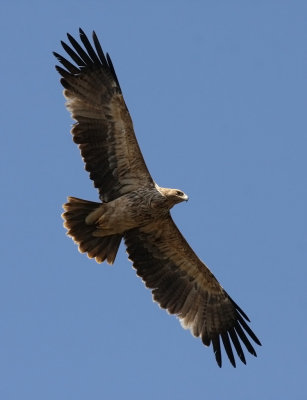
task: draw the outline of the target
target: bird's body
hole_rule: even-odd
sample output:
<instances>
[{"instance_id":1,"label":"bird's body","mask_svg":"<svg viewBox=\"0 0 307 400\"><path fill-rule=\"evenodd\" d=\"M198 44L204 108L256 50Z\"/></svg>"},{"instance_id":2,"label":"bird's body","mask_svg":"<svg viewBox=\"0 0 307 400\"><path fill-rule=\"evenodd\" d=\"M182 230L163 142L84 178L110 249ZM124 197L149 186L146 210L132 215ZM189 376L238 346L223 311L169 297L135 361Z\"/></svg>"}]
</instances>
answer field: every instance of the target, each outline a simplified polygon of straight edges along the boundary
<instances>
[{"instance_id":1,"label":"bird's body","mask_svg":"<svg viewBox=\"0 0 307 400\"><path fill-rule=\"evenodd\" d=\"M174 205L172 201L177 200L177 202L183 201L188 197L174 195L175 199L173 200L170 194L168 197L168 192L172 193L171 189L155 187L145 188L141 187L112 201L103 203L86 217L85 222L90 225L95 224L98 230L92 235L101 237L116 234L122 234L131 229L141 227L161 218L164 218L168 215L170 208Z\"/></svg>"},{"instance_id":2,"label":"bird's body","mask_svg":"<svg viewBox=\"0 0 307 400\"><path fill-rule=\"evenodd\" d=\"M205 264L200 260L186 241L174 223L169 211L174 205L187 200L187 195L180 190L159 187L152 178L147 168L136 139L131 118L125 103L115 71L109 56L105 56L95 33L93 33L94 49L82 30L79 32L85 51L72 36L67 35L73 48L62 42L63 47L75 64L56 53L54 54L66 69L57 66L57 70L62 76L61 82L63 86L68 108L76 122L72 130L73 139L79 146L85 167L99 192L100 203L69 197L64 207L64 225L80 250L98 262L114 262L120 243L124 239L129 257L138 274L152 291L154 300L171 313L177 315L183 327L188 328L208 346L212 343L217 363L221 366L220 337L231 362L235 367L232 345L242 362L246 363L240 340L251 354L257 355L247 336L260 345L259 341L245 321L249 321L247 316L225 291Z\"/></svg>"}]
</instances>

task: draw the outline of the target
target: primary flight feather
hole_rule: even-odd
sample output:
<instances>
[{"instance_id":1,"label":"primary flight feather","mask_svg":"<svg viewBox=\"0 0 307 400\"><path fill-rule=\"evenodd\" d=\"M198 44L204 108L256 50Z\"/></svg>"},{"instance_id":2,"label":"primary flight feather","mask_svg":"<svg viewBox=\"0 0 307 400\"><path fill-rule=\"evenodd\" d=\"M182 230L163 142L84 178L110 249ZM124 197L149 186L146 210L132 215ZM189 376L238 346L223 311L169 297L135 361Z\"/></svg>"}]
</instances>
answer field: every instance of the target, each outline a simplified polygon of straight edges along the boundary
<instances>
[{"instance_id":1,"label":"primary flight feather","mask_svg":"<svg viewBox=\"0 0 307 400\"><path fill-rule=\"evenodd\" d=\"M85 167L99 192L100 203L69 197L64 207L63 219L67 232L79 246L79 250L100 263L106 261L111 264L114 262L120 242L124 239L129 257L134 267L146 286L152 290L153 298L159 305L178 317L183 327L187 328L207 346L212 345L218 366L222 366L221 347L221 340L232 366L236 366L234 350L242 362L246 363L242 346L255 356L257 356L250 339L259 345L262 344L247 324L248 318L242 310L230 297L207 267L196 255L174 223L169 211L174 205L187 200L187 195L180 190L159 187L152 178L147 168L136 139L131 118L123 97L122 92L112 62L108 54L104 54L95 32L93 32L93 46L80 28L81 45L68 33L69 45L61 41L64 49L73 61L71 62L57 53L55 55L64 68L55 66L60 74L68 109L76 122L71 131L74 142L78 144L84 161Z\"/></svg>"}]
</instances>

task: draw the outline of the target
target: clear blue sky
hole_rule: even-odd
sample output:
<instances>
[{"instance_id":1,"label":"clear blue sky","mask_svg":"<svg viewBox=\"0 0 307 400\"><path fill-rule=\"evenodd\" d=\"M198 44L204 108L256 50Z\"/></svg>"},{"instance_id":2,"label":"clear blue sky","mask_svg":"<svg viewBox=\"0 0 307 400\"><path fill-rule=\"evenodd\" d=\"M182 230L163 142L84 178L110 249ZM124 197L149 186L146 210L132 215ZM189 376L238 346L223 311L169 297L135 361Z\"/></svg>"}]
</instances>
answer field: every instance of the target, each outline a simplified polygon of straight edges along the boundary
<instances>
[{"instance_id":1,"label":"clear blue sky","mask_svg":"<svg viewBox=\"0 0 307 400\"><path fill-rule=\"evenodd\" d=\"M307 324L306 320L307 214L306 162L307 146L306 112L307 108L307 1L299 1L83 1L3 1L0 6L1 38L1 200L0 361L0 398L5 400L158 399L210 399L215 400L306 399ZM180 326L179 322L152 302L151 294L136 275L122 246L114 266L100 265L78 253L77 248L65 235L60 214L67 195L93 200L98 198L69 133L72 122L66 110L52 51L62 52L60 44L68 31L77 36L79 25L88 33L95 29L104 47L111 55L132 117L139 142L153 177L160 185L181 188L190 196L190 201L174 208L174 219L195 251L210 267L225 288L250 317L253 329L263 343L256 358L247 356L247 366L239 364L235 370L226 361L222 369L217 368L211 348L207 349Z\"/></svg>"}]
</instances>

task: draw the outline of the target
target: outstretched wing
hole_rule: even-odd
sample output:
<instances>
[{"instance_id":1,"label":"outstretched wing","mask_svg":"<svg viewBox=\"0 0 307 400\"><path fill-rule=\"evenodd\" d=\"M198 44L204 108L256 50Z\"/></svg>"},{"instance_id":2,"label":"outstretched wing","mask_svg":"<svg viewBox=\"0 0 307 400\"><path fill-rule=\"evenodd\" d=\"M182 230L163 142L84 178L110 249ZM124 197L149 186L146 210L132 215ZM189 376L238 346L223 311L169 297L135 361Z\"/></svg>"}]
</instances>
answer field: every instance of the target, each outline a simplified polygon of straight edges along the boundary
<instances>
[{"instance_id":1,"label":"outstretched wing","mask_svg":"<svg viewBox=\"0 0 307 400\"><path fill-rule=\"evenodd\" d=\"M153 299L159 303L161 307L167 309L169 313L177 315L183 327L190 329L193 335L200 337L205 345L209 346L211 342L217 363L221 368L222 362L220 343L221 339L230 361L235 368L236 364L233 351L233 346L244 365L246 362L243 350L240 342L242 342L248 351L256 357L256 353L248 337L252 338L256 344L261 345L259 340L249 327L245 320L249 321L248 317L230 297L207 267L196 255L169 216L165 219L156 221L146 226L126 232L124 236L128 254L138 275L142 278L146 286L152 290Z\"/></svg>"},{"instance_id":2,"label":"outstretched wing","mask_svg":"<svg viewBox=\"0 0 307 400\"><path fill-rule=\"evenodd\" d=\"M67 107L76 121L71 131L74 142L78 144L85 164L85 169L90 173L90 177L94 182L95 187L99 189L100 199L106 202L110 201L141 186L154 185L143 158L136 139L131 118L125 103L117 77L109 55L105 56L95 33L93 32L94 48L84 33L80 28L80 38L84 48L70 35L67 35L72 47L61 41L64 49L74 62L72 63L57 53L53 53L65 68L55 66L62 77L61 82L65 89L63 94L67 100Z\"/></svg>"}]
</instances>

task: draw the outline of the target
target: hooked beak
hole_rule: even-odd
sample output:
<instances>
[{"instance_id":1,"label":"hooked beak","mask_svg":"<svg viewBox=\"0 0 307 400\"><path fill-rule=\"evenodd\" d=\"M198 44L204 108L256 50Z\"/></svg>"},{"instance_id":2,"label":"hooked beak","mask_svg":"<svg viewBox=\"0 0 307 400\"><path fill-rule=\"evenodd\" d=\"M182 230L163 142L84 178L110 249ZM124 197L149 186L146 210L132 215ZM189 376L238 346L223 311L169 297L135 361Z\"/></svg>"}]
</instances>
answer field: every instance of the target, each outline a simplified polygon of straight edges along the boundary
<instances>
[{"instance_id":1,"label":"hooked beak","mask_svg":"<svg viewBox=\"0 0 307 400\"><path fill-rule=\"evenodd\" d=\"M189 197L185 194L183 198L185 202L186 200L186 203L189 199Z\"/></svg>"}]
</instances>

